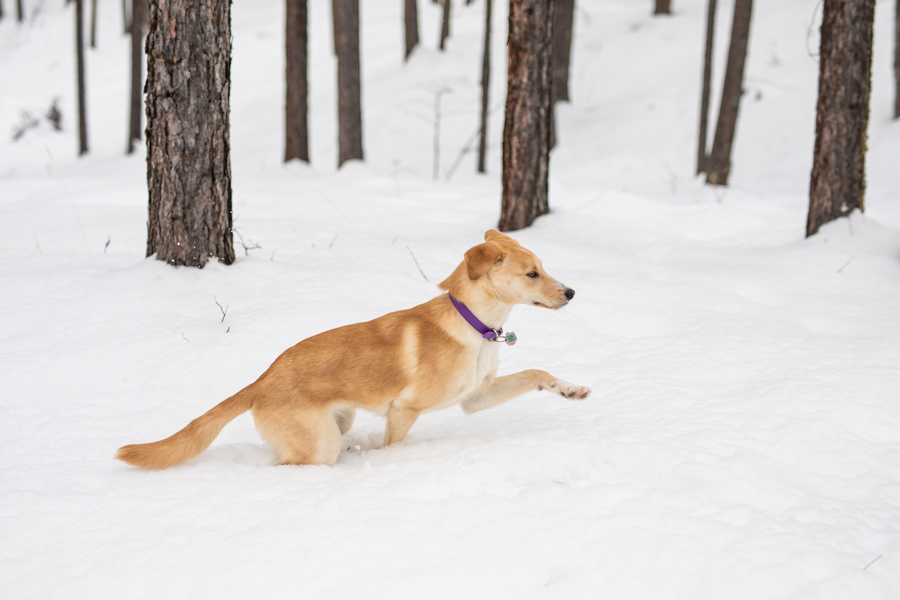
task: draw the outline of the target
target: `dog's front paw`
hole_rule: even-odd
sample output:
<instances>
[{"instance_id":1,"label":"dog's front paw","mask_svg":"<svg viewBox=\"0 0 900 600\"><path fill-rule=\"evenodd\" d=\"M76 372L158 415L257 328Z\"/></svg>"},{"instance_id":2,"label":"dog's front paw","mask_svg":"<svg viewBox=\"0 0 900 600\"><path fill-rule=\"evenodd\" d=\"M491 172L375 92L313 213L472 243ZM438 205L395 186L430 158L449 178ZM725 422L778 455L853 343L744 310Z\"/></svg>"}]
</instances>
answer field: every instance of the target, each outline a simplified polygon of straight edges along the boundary
<instances>
[{"instance_id":1,"label":"dog's front paw","mask_svg":"<svg viewBox=\"0 0 900 600\"><path fill-rule=\"evenodd\" d=\"M565 398L576 400L581 400L585 399L591 394L591 390L589 388L582 386L578 386L562 380L555 380L550 383L550 390L558 393Z\"/></svg>"}]
</instances>

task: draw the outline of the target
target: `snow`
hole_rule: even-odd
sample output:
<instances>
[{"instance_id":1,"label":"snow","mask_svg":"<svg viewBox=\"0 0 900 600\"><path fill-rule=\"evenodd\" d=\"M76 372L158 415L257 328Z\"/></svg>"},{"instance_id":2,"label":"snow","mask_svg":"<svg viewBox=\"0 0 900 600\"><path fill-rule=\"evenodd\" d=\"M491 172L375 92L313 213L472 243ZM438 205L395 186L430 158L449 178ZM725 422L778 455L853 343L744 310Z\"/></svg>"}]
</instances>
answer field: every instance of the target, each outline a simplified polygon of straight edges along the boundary
<instances>
[{"instance_id":1,"label":"snow","mask_svg":"<svg viewBox=\"0 0 900 600\"><path fill-rule=\"evenodd\" d=\"M677 0L672 18L652 18L648 1L579 0L573 51L572 103L557 108L560 146L552 153L550 202L554 212L514 236L540 256L547 271L578 291L572 304L559 312L517 307L508 324L521 341L501 351L501 374L535 366L595 391L584 403L536 392L471 417L454 408L424 415L401 445L380 449L384 420L362 413L332 467L279 467L246 414L229 425L209 450L191 463L159 472L138 471L111 458L119 445L162 439L257 377L281 351L311 334L424 302L498 216L506 16L503 3L495 3L491 121L488 176L475 175L475 154L466 155L448 183L446 173L477 125L483 2L455 5L448 52L436 52L439 10L420 1L422 46L403 64L399 1L362 3L364 161L336 170L334 72L328 2L311 1L311 166L282 163L282 9L275 0L234 3L232 126L235 223L250 251L236 241L238 262L195 270L145 260L146 195L143 150L126 158L128 45L116 3L101 3L98 49L88 54L90 156L76 158L71 6L35 1L27 26L0 20L0 25L0 229L0 589L4 598L481 598L890 599L900 596L900 180L897 176L900 125L890 121L893 2L877 2L866 211L827 225L813 238L803 239L815 118L817 25L810 0L757 0L730 188L710 189L693 176L705 1ZM58 96L64 132L42 125L11 141L21 109L40 116ZM440 181L431 181L433 96L443 85ZM715 75L721 79L731 14L720 7Z\"/></svg>"}]
</instances>

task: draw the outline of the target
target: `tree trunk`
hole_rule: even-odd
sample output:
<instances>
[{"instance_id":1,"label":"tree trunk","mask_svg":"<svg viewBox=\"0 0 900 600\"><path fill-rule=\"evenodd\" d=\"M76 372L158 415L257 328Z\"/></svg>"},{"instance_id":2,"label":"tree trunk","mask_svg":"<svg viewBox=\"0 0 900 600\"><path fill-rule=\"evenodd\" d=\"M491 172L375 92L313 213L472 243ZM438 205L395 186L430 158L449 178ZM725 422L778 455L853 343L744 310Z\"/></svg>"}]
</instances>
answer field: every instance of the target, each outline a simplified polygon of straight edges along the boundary
<instances>
[{"instance_id":1,"label":"tree trunk","mask_svg":"<svg viewBox=\"0 0 900 600\"><path fill-rule=\"evenodd\" d=\"M17 20L20 24L23 22L25 17L24 14L23 0L16 0Z\"/></svg>"},{"instance_id":2,"label":"tree trunk","mask_svg":"<svg viewBox=\"0 0 900 600\"><path fill-rule=\"evenodd\" d=\"M414 48L419 42L417 4L417 0L405 0L404 5L405 52L404 60L408 59Z\"/></svg>"},{"instance_id":3,"label":"tree trunk","mask_svg":"<svg viewBox=\"0 0 900 600\"><path fill-rule=\"evenodd\" d=\"M743 75L747 51L752 8L752 0L736 0L730 44L719 114L712 149L706 165L707 183L715 185L726 185L730 172L730 159L742 91Z\"/></svg>"},{"instance_id":4,"label":"tree trunk","mask_svg":"<svg viewBox=\"0 0 900 600\"><path fill-rule=\"evenodd\" d=\"M2 0L0 0L0 19L1 21L4 17L4 14Z\"/></svg>"},{"instance_id":5,"label":"tree trunk","mask_svg":"<svg viewBox=\"0 0 900 600\"><path fill-rule=\"evenodd\" d=\"M127 7L127 0L122 0L122 8L123 20L124 34L127 35L130 33L130 26L129 15Z\"/></svg>"},{"instance_id":6,"label":"tree trunk","mask_svg":"<svg viewBox=\"0 0 900 600\"><path fill-rule=\"evenodd\" d=\"M91 0L91 15L90 38L90 45L91 49L96 48L96 39L97 17L97 0Z\"/></svg>"},{"instance_id":7,"label":"tree trunk","mask_svg":"<svg viewBox=\"0 0 900 600\"><path fill-rule=\"evenodd\" d=\"M655 0L655 6L654 13L655 15L662 14L671 14L671 0Z\"/></svg>"},{"instance_id":8,"label":"tree trunk","mask_svg":"<svg viewBox=\"0 0 900 600\"><path fill-rule=\"evenodd\" d=\"M810 200L806 236L814 235L824 223L864 208L866 134L868 124L874 13L876 0L825 0L821 27L819 85L817 108L816 139L810 189Z\"/></svg>"},{"instance_id":9,"label":"tree trunk","mask_svg":"<svg viewBox=\"0 0 900 600\"><path fill-rule=\"evenodd\" d=\"M896 0L895 31L895 41L894 65L895 79L895 101L894 118L900 118L900 0Z\"/></svg>"},{"instance_id":10,"label":"tree trunk","mask_svg":"<svg viewBox=\"0 0 900 600\"><path fill-rule=\"evenodd\" d=\"M338 40L338 87L339 151L338 166L350 159L363 159L361 113L359 36L359 0L334 0L335 7L339 9L338 19L340 24Z\"/></svg>"},{"instance_id":11,"label":"tree trunk","mask_svg":"<svg viewBox=\"0 0 900 600\"><path fill-rule=\"evenodd\" d=\"M308 142L308 108L307 103L308 91L307 68L308 64L307 49L307 0L286 0L286 100L285 123L286 129L285 162L296 158L309 163Z\"/></svg>"},{"instance_id":12,"label":"tree trunk","mask_svg":"<svg viewBox=\"0 0 900 600\"><path fill-rule=\"evenodd\" d=\"M202 266L213 256L228 265L235 260L232 233L232 196L229 148L229 107L231 48L230 2L209 2L202 11L191 0L150 0L147 52L147 127L149 207L147 254L173 265Z\"/></svg>"},{"instance_id":13,"label":"tree trunk","mask_svg":"<svg viewBox=\"0 0 900 600\"><path fill-rule=\"evenodd\" d=\"M482 88L481 121L478 161L477 169L479 173L486 173L486 150L487 142L486 138L487 132L487 120L489 105L490 63L492 4L492 0L486 0L485 13L484 50L483 56L481 84Z\"/></svg>"},{"instance_id":14,"label":"tree trunk","mask_svg":"<svg viewBox=\"0 0 900 600\"><path fill-rule=\"evenodd\" d=\"M141 117L143 110L143 37L147 29L148 11L147 0L132 0L131 53L130 117L129 136L127 147L127 154L133 153L135 146L135 142L141 140Z\"/></svg>"},{"instance_id":15,"label":"tree trunk","mask_svg":"<svg viewBox=\"0 0 900 600\"><path fill-rule=\"evenodd\" d=\"M548 213L548 184L550 136L551 84L551 42L552 0L510 0L508 58L508 85L503 142L502 205L499 227L501 231L517 230L529 226L537 216Z\"/></svg>"},{"instance_id":16,"label":"tree trunk","mask_svg":"<svg viewBox=\"0 0 900 600\"><path fill-rule=\"evenodd\" d=\"M439 48L442 52L445 48L445 40L449 37L450 29L451 0L441 0L443 9L442 14L442 23L439 44Z\"/></svg>"},{"instance_id":17,"label":"tree trunk","mask_svg":"<svg viewBox=\"0 0 900 600\"><path fill-rule=\"evenodd\" d=\"M713 43L715 23L715 16L717 0L708 0L706 32L706 41L704 61L701 104L699 128L699 137L697 161L697 174L705 171L707 157L706 148L708 133L708 117L711 86Z\"/></svg>"},{"instance_id":18,"label":"tree trunk","mask_svg":"<svg viewBox=\"0 0 900 600\"><path fill-rule=\"evenodd\" d=\"M552 84L553 102L570 100L568 87L570 63L570 56L574 11L574 0L553 0L552 58Z\"/></svg>"},{"instance_id":19,"label":"tree trunk","mask_svg":"<svg viewBox=\"0 0 900 600\"><path fill-rule=\"evenodd\" d=\"M76 14L75 22L76 30L76 49L78 100L79 144L79 156L86 154L88 150L86 115L85 69L84 62L84 35L83 0L76 0L75 12Z\"/></svg>"}]
</instances>

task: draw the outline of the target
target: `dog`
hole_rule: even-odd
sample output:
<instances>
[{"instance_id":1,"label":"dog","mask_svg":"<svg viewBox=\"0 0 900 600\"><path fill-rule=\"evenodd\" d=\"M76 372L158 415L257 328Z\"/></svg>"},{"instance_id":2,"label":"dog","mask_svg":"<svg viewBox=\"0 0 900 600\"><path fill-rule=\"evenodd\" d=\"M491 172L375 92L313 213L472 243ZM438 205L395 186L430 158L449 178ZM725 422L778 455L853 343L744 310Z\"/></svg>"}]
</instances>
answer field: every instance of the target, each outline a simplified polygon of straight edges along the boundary
<instances>
[{"instance_id":1,"label":"dog","mask_svg":"<svg viewBox=\"0 0 900 600\"><path fill-rule=\"evenodd\" d=\"M285 351L256 381L202 415L172 436L158 442L123 446L115 457L129 464L150 469L160 469L186 462L205 451L227 423L250 409L260 435L280 453L280 464L329 465L336 461L342 448L341 437L352 427L357 407L387 415L384 445L402 442L422 412L458 405L468 414L491 408L532 390L549 390L569 399L586 399L592 390L572 384L541 370L532 369L497 378L499 342L515 343L515 335L503 333L502 326L517 303L557 310L573 299L574 291L546 274L539 259L510 237L492 229L484 234L485 242L467 250L463 261L439 287L446 292L423 304L366 322L336 328L306 339Z\"/></svg>"}]
</instances>

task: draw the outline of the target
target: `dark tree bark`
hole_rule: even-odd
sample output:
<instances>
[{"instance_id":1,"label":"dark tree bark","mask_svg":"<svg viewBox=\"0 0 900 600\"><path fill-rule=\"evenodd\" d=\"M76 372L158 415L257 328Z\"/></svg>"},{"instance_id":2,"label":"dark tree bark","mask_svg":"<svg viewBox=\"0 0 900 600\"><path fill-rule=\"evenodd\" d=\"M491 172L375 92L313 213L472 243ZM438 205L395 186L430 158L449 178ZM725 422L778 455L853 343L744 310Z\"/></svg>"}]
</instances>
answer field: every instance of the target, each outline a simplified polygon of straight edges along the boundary
<instances>
[{"instance_id":1,"label":"dark tree bark","mask_svg":"<svg viewBox=\"0 0 900 600\"><path fill-rule=\"evenodd\" d=\"M91 49L96 48L96 38L97 16L97 0L91 0L91 14L90 37L90 45Z\"/></svg>"},{"instance_id":2,"label":"dark tree bark","mask_svg":"<svg viewBox=\"0 0 900 600\"><path fill-rule=\"evenodd\" d=\"M503 142L502 205L499 227L501 231L517 230L531 225L536 217L549 212L548 198L551 98L551 42L552 0L510 0L508 52L508 85Z\"/></svg>"},{"instance_id":3,"label":"dark tree bark","mask_svg":"<svg viewBox=\"0 0 900 600\"><path fill-rule=\"evenodd\" d=\"M732 30L721 103L712 149L706 165L707 183L715 185L726 185L730 172L730 158L742 92L743 74L747 51L752 8L752 0L736 0L735 4Z\"/></svg>"},{"instance_id":4,"label":"dark tree bark","mask_svg":"<svg viewBox=\"0 0 900 600\"><path fill-rule=\"evenodd\" d=\"M894 118L900 118L900 0L896 0L895 30L895 47L894 60L895 82L895 101Z\"/></svg>"},{"instance_id":5,"label":"dark tree bark","mask_svg":"<svg viewBox=\"0 0 900 600\"><path fill-rule=\"evenodd\" d=\"M147 86L147 128L149 207L147 254L173 265L204 266L212 256L229 265L235 259L232 236L232 200L229 129L229 107L231 48L230 1L208 2L202 11L191 0L149 0L149 31L146 45L148 66Z\"/></svg>"},{"instance_id":6,"label":"dark tree bark","mask_svg":"<svg viewBox=\"0 0 900 600\"><path fill-rule=\"evenodd\" d=\"M4 17L4 14L2 0L0 0L0 19L1 21Z\"/></svg>"},{"instance_id":7,"label":"dark tree bark","mask_svg":"<svg viewBox=\"0 0 900 600\"><path fill-rule=\"evenodd\" d=\"M705 171L707 157L706 148L708 133L708 119L711 85L713 45L715 22L715 16L717 0L708 0L706 36L700 117L699 128L699 136L697 162L697 174Z\"/></svg>"},{"instance_id":8,"label":"dark tree bark","mask_svg":"<svg viewBox=\"0 0 900 600\"><path fill-rule=\"evenodd\" d=\"M439 49L443 51L445 48L445 40L449 37L450 31L451 0L441 0L443 9L442 14L442 21L439 45Z\"/></svg>"},{"instance_id":9,"label":"dark tree bark","mask_svg":"<svg viewBox=\"0 0 900 600\"><path fill-rule=\"evenodd\" d=\"M810 189L810 200L806 236L814 235L823 224L864 207L866 133L868 125L874 13L876 0L825 0L821 27L819 85L817 108L816 139Z\"/></svg>"},{"instance_id":10,"label":"dark tree bark","mask_svg":"<svg viewBox=\"0 0 900 600\"><path fill-rule=\"evenodd\" d=\"M654 15L663 14L671 14L671 0L655 0Z\"/></svg>"},{"instance_id":11,"label":"dark tree bark","mask_svg":"<svg viewBox=\"0 0 900 600\"><path fill-rule=\"evenodd\" d=\"M417 0L404 0L404 20L405 42L405 53L404 60L408 59L414 48L419 42L417 4Z\"/></svg>"},{"instance_id":12,"label":"dark tree bark","mask_svg":"<svg viewBox=\"0 0 900 600\"><path fill-rule=\"evenodd\" d=\"M285 162L296 158L309 163L308 142L308 90L307 69L308 65L307 46L307 0L286 0L286 99L285 122L286 129Z\"/></svg>"},{"instance_id":13,"label":"dark tree bark","mask_svg":"<svg viewBox=\"0 0 900 600\"><path fill-rule=\"evenodd\" d=\"M568 85L569 78L570 58L574 11L574 0L553 0L552 58L552 84L553 102L570 100Z\"/></svg>"},{"instance_id":14,"label":"dark tree bark","mask_svg":"<svg viewBox=\"0 0 900 600\"><path fill-rule=\"evenodd\" d=\"M338 87L339 151L338 166L351 159L363 159L361 112L359 35L359 0L334 0L334 5L338 11L339 28L338 43Z\"/></svg>"},{"instance_id":15,"label":"dark tree bark","mask_svg":"<svg viewBox=\"0 0 900 600\"><path fill-rule=\"evenodd\" d=\"M487 132L487 119L489 107L490 60L492 17L492 0L486 0L485 11L484 50L483 56L481 84L482 88L481 121L478 161L478 165L477 169L479 173L486 173L486 150L487 142L486 138Z\"/></svg>"},{"instance_id":16,"label":"dark tree bark","mask_svg":"<svg viewBox=\"0 0 900 600\"><path fill-rule=\"evenodd\" d=\"M86 103L84 53L84 35L83 0L76 0L75 11L77 75L79 139L79 155L85 155L88 151L88 146L86 116Z\"/></svg>"},{"instance_id":17,"label":"dark tree bark","mask_svg":"<svg viewBox=\"0 0 900 600\"><path fill-rule=\"evenodd\" d=\"M129 130L129 137L127 147L127 154L134 153L135 143L141 139L141 118L143 110L143 56L144 48L143 41L148 25L148 0L132 0L131 53L130 113Z\"/></svg>"},{"instance_id":18,"label":"dark tree bark","mask_svg":"<svg viewBox=\"0 0 900 600\"><path fill-rule=\"evenodd\" d=\"M16 2L17 16L17 20L19 23L23 22L25 17L24 14L23 0L17 0Z\"/></svg>"}]
</instances>

